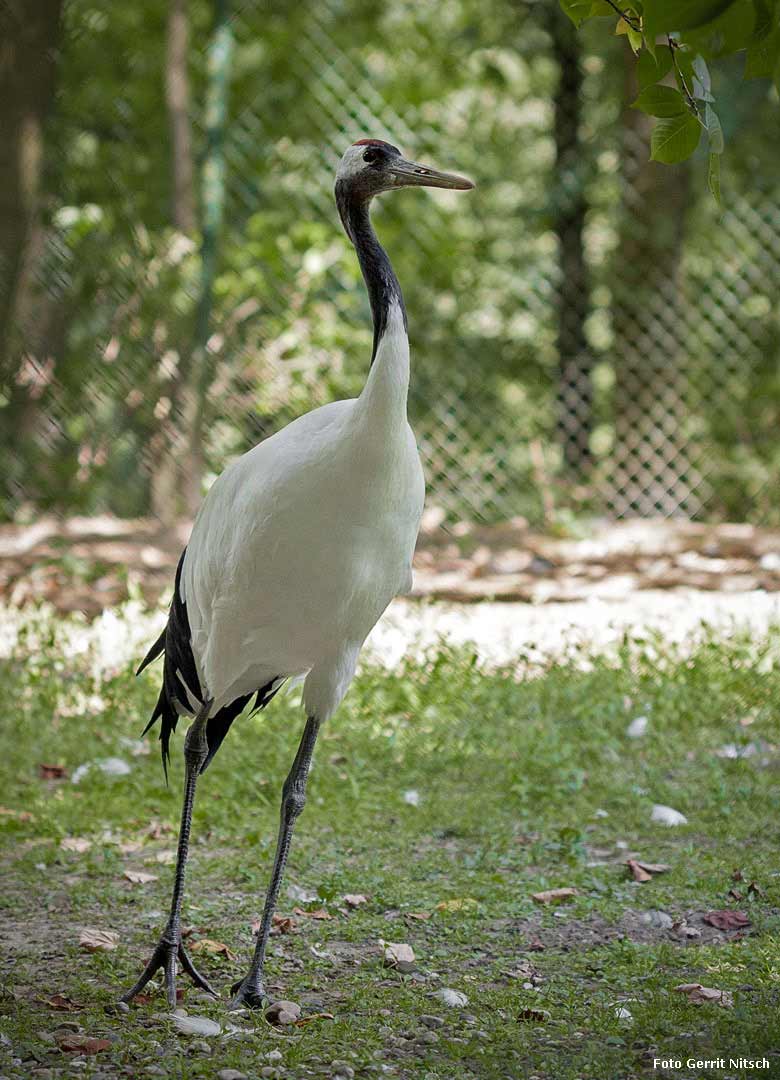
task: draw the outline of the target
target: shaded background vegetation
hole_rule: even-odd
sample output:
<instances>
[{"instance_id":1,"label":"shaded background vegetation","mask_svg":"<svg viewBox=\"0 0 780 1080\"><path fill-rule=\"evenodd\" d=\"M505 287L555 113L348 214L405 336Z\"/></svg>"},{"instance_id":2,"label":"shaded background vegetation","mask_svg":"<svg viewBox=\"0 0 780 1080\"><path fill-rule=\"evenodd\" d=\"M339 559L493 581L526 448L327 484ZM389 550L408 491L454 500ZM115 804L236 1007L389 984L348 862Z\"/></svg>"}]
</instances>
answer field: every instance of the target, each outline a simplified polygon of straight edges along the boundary
<instances>
[{"instance_id":1,"label":"shaded background vegetation","mask_svg":"<svg viewBox=\"0 0 780 1080\"><path fill-rule=\"evenodd\" d=\"M437 5L351 0L296 4L215 0L144 0L122 9L103 0L48 0L33 11L9 0L2 57L4 154L0 230L3 389L0 451L7 518L28 519L43 510L160 516L164 521L192 512L210 480L228 460L311 406L360 391L370 351L370 320L356 261L339 228L330 188L343 146L365 134L389 138L411 156L473 175L479 187L468 199L416 192L378 205L376 221L405 285L414 357L411 411L425 460L431 499L453 518L502 519L518 514L553 525L578 512L777 519L774 479L780 454L780 331L776 301L780 276L777 93L765 79L742 84L742 58L729 59L713 71L719 114L727 135L722 215L707 189L706 153L672 169L648 161L649 119L632 109L634 68L625 40L598 20L577 32L553 2L451 0Z\"/></svg>"}]
</instances>

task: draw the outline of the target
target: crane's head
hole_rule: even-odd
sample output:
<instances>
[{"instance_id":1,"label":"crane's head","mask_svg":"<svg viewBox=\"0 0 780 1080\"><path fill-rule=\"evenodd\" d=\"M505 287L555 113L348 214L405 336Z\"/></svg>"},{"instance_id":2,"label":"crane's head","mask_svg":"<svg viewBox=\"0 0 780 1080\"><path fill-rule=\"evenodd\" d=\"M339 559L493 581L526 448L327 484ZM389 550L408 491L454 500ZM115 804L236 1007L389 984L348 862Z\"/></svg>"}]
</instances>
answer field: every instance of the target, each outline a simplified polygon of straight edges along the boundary
<instances>
[{"instance_id":1,"label":"crane's head","mask_svg":"<svg viewBox=\"0 0 780 1080\"><path fill-rule=\"evenodd\" d=\"M367 202L375 195L385 191L408 186L422 186L463 190L473 189L474 185L469 179L406 160L397 148L386 142L374 139L361 139L347 149L341 160L336 179L337 193L347 191L352 198Z\"/></svg>"}]
</instances>

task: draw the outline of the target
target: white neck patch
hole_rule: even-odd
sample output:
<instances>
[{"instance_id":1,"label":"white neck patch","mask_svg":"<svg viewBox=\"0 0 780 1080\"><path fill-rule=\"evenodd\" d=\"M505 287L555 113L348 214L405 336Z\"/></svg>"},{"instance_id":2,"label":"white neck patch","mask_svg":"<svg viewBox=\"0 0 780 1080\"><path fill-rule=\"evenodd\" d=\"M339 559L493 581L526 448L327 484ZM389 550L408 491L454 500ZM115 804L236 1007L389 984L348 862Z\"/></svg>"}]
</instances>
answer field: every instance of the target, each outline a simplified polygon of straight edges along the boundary
<instances>
[{"instance_id":1,"label":"white neck patch","mask_svg":"<svg viewBox=\"0 0 780 1080\"><path fill-rule=\"evenodd\" d=\"M339 165L336 176L337 180L343 180L350 179L357 175L368 167L362 156L367 146L352 145L348 147L343 156Z\"/></svg>"}]
</instances>

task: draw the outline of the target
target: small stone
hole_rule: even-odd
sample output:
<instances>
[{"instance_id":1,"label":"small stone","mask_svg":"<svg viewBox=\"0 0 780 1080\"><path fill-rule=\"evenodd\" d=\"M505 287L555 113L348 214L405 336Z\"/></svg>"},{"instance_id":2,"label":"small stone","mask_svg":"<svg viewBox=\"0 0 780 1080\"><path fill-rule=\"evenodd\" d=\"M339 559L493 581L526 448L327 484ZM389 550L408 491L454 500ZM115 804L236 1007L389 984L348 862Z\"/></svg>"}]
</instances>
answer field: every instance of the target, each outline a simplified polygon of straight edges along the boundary
<instances>
[{"instance_id":1,"label":"small stone","mask_svg":"<svg viewBox=\"0 0 780 1080\"><path fill-rule=\"evenodd\" d=\"M190 1045L190 1053L197 1053L205 1055L210 1055L212 1052L212 1048L209 1043L202 1040L194 1040Z\"/></svg>"},{"instance_id":2,"label":"small stone","mask_svg":"<svg viewBox=\"0 0 780 1080\"><path fill-rule=\"evenodd\" d=\"M128 1003L123 1001L119 1001L112 1003L110 1003L104 1007L104 1012L108 1015L112 1016L122 1014L126 1014L130 1012L130 1007Z\"/></svg>"},{"instance_id":3,"label":"small stone","mask_svg":"<svg viewBox=\"0 0 780 1080\"><path fill-rule=\"evenodd\" d=\"M662 824L668 827L673 827L687 824L688 820L685 815L673 808L660 804L655 804L652 809L651 816L651 821Z\"/></svg>"},{"instance_id":4,"label":"small stone","mask_svg":"<svg viewBox=\"0 0 780 1080\"><path fill-rule=\"evenodd\" d=\"M422 1014L419 1019L421 1024L429 1028L434 1029L444 1026L444 1022L443 1018L429 1014Z\"/></svg>"},{"instance_id":5,"label":"small stone","mask_svg":"<svg viewBox=\"0 0 780 1080\"><path fill-rule=\"evenodd\" d=\"M275 1078L279 1076L279 1072L278 1068L271 1066L263 1066L260 1071L260 1076L266 1078Z\"/></svg>"},{"instance_id":6,"label":"small stone","mask_svg":"<svg viewBox=\"0 0 780 1080\"><path fill-rule=\"evenodd\" d=\"M345 1080L353 1080L355 1073L353 1068L346 1062L340 1060L332 1061L331 1068L333 1077L345 1078Z\"/></svg>"},{"instance_id":7,"label":"small stone","mask_svg":"<svg viewBox=\"0 0 780 1080\"><path fill-rule=\"evenodd\" d=\"M270 1051L265 1055L266 1059L270 1062L276 1061L280 1061L283 1059L283 1055L281 1051L275 1049Z\"/></svg>"},{"instance_id":8,"label":"small stone","mask_svg":"<svg viewBox=\"0 0 780 1080\"><path fill-rule=\"evenodd\" d=\"M281 1026L295 1023L301 1017L301 1007L297 1003L285 1000L281 1000L271 1004L265 1011L264 1016L270 1023Z\"/></svg>"},{"instance_id":9,"label":"small stone","mask_svg":"<svg viewBox=\"0 0 780 1080\"><path fill-rule=\"evenodd\" d=\"M238 1070L231 1068L226 1068L219 1071L217 1075L218 1080L247 1080L246 1074Z\"/></svg>"},{"instance_id":10,"label":"small stone","mask_svg":"<svg viewBox=\"0 0 780 1080\"><path fill-rule=\"evenodd\" d=\"M156 1076L167 1076L166 1070L159 1066L152 1065L146 1067L144 1071L147 1075Z\"/></svg>"},{"instance_id":11,"label":"small stone","mask_svg":"<svg viewBox=\"0 0 780 1080\"><path fill-rule=\"evenodd\" d=\"M425 1044L434 1044L439 1042L439 1035L435 1032L430 1030L421 1034L418 1039L418 1042Z\"/></svg>"},{"instance_id":12,"label":"small stone","mask_svg":"<svg viewBox=\"0 0 780 1080\"><path fill-rule=\"evenodd\" d=\"M654 928L665 929L671 929L673 925L674 920L668 913L658 910L648 910L642 914L642 921Z\"/></svg>"}]
</instances>

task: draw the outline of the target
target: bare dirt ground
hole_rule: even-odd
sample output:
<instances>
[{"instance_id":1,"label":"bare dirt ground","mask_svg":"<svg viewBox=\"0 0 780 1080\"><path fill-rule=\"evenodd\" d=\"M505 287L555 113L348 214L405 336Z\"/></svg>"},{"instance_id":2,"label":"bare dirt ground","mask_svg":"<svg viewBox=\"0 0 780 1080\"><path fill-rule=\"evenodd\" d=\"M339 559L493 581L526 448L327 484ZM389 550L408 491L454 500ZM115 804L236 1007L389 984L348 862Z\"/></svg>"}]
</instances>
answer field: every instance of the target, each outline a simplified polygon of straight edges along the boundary
<instances>
[{"instance_id":1,"label":"bare dirt ground","mask_svg":"<svg viewBox=\"0 0 780 1080\"><path fill-rule=\"evenodd\" d=\"M530 604L597 601L603 603L620 602L638 592L691 590L735 595L780 593L780 530L761 529L747 524L706 524L664 520L605 523L595 526L585 539L560 538L533 532L521 518L495 526L474 526L462 523L444 529L435 510L427 512L416 555L414 597L468 603L492 601ZM44 600L61 612L82 611L91 617L135 594L153 606L170 586L175 566L191 527L186 521L167 529L149 519L123 520L104 515L94 517L44 518L30 525L0 526L0 600L16 607Z\"/></svg>"}]
</instances>

